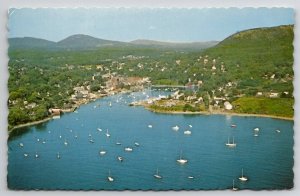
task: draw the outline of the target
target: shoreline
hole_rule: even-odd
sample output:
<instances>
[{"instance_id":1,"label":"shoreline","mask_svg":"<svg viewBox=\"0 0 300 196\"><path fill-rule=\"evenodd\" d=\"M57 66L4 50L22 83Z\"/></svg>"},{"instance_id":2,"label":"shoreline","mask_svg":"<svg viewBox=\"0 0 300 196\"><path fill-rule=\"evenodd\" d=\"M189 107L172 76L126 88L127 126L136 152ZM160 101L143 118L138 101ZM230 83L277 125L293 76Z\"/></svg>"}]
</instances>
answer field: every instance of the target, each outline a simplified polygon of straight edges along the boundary
<instances>
[{"instance_id":1,"label":"shoreline","mask_svg":"<svg viewBox=\"0 0 300 196\"><path fill-rule=\"evenodd\" d=\"M53 120L53 116L49 116L51 117L48 117L44 119L36 121L26 123L14 126L13 128L8 130L8 134L9 134L16 129L25 127L39 124L52 120Z\"/></svg>"},{"instance_id":2,"label":"shoreline","mask_svg":"<svg viewBox=\"0 0 300 196\"><path fill-rule=\"evenodd\" d=\"M115 95L116 93L120 93L120 94L124 93L133 92L130 90L114 90L116 91L111 91L108 93L104 95L105 94L97 94L96 97L97 98L85 100L79 100L72 108L66 109L61 109L62 114L66 113L70 113L75 111L82 105L90 103L107 96ZM20 124L15 126L10 129L8 127L8 135L16 129L25 127L39 124L52 120L54 120L53 116L49 116L41 120L29 122L28 123Z\"/></svg>"},{"instance_id":3,"label":"shoreline","mask_svg":"<svg viewBox=\"0 0 300 196\"><path fill-rule=\"evenodd\" d=\"M185 111L187 112L181 111L163 111L150 109L149 107L143 106L143 107L149 111L156 113L169 114L178 115L176 114L194 115L222 115L237 116L248 117L246 116L253 117L257 117L270 118L279 119L283 120L294 121L294 118L292 117L286 117L278 116L263 114L251 114L245 113L227 112L217 111L213 112L205 111L195 112Z\"/></svg>"},{"instance_id":4,"label":"shoreline","mask_svg":"<svg viewBox=\"0 0 300 196\"><path fill-rule=\"evenodd\" d=\"M250 114L244 113L228 112L216 111L212 112L206 111L195 112L187 111L163 111L150 109L147 105L143 104L139 104L135 106L141 106L145 108L147 110L156 113L167 114L171 114L175 115L179 114L190 115L228 115L232 116L257 117L270 118L279 119L283 120L294 121L294 117L286 117L270 115L262 114ZM117 93L123 94L122 93L134 92L129 90L120 91L116 90L117 91L112 91L109 93L105 95L101 94L102 95L97 95L95 99L83 100L80 101L75 104L74 107L67 109L61 109L62 113L68 113L73 112L81 106L81 105L89 103L108 96L114 95ZM53 116L49 116L44 119L30 122L14 126L13 128L9 129L8 130L8 134L9 134L16 129L25 127L35 125L46 122L52 120L53 120Z\"/></svg>"}]
</instances>

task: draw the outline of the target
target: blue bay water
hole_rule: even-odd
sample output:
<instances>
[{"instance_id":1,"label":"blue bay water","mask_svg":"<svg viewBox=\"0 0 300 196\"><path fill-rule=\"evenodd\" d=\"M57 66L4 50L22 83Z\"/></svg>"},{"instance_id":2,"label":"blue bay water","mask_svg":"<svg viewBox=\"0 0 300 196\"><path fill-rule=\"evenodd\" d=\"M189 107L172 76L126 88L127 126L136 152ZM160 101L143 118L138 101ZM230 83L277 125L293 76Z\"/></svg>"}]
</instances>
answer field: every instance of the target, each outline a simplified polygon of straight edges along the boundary
<instances>
[{"instance_id":1,"label":"blue bay water","mask_svg":"<svg viewBox=\"0 0 300 196\"><path fill-rule=\"evenodd\" d=\"M18 130L21 134L10 138L8 142L8 187L12 189L31 189L114 190L146 190L217 189L230 189L234 178L235 186L241 189L288 189L293 187L293 144L293 121L266 118L216 115L187 115L161 114L150 112L141 107L129 107L128 103L135 100L145 99L145 95L156 96L165 92L155 91L148 91L126 94L120 94L103 98L80 107L77 113L65 113L61 118L37 125ZM233 138L237 144L236 148L228 148L225 144L229 138ZM182 157L188 160L187 164L181 165L176 162L182 152ZM238 181L242 170L249 180L245 182ZM153 177L157 169L163 178L158 180ZM256 126L260 129L257 137L253 137ZM109 171L114 180L110 183L107 178ZM133 152L125 152L124 147L131 147ZM181 127L178 131L171 130L174 125ZM99 153L100 150L106 150L106 154L101 157ZM183 134L184 130L189 130L193 133L189 135ZM124 159L123 163L117 160L117 156L122 156ZM236 123L237 127L232 129L231 125ZM111 137L105 136L107 129ZM89 134L95 142L91 144ZM135 146L134 142L138 142L141 146ZM56 159L58 151L61 159ZM67 146L63 145L65 141L69 142ZM34 158L37 152L40 158ZM24 153L28 153L28 157L24 157ZM115 145L118 141L122 145ZM187 177L194 176L193 180ZM152 124L152 128L147 127ZM276 130L280 130L279 134Z\"/></svg>"}]
</instances>

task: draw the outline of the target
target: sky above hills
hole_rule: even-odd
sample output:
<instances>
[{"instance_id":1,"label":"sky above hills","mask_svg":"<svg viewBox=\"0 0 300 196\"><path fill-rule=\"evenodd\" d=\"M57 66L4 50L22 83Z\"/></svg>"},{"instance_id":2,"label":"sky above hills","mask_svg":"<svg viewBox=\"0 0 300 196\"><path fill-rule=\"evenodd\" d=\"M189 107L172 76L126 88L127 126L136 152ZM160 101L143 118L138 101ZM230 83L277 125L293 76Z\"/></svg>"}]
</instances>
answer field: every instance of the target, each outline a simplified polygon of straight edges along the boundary
<instances>
[{"instance_id":1,"label":"sky above hills","mask_svg":"<svg viewBox=\"0 0 300 196\"><path fill-rule=\"evenodd\" d=\"M122 41L130 41L138 39L146 39L164 41L183 42L221 40L236 32L243 30L260 27L266 27L290 24L294 24L294 13L293 9L287 8L248 8L240 9L236 8L224 9L209 8L203 9L166 9L102 8L84 9L86 8L68 9L51 9L47 8L35 9L24 8L20 9L13 8L9 10L8 33L8 37L33 37L45 39L52 41L59 41L71 35L78 34L85 34L104 39Z\"/></svg>"}]
</instances>

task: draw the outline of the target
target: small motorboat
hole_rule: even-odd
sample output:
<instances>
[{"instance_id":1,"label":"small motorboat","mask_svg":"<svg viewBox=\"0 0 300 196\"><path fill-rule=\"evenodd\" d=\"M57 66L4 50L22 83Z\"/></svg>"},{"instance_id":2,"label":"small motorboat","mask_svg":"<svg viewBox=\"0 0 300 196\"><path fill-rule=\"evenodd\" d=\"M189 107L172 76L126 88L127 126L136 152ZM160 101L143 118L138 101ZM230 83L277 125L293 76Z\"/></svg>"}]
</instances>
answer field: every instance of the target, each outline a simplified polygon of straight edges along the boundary
<instances>
[{"instance_id":1,"label":"small motorboat","mask_svg":"<svg viewBox=\"0 0 300 196\"><path fill-rule=\"evenodd\" d=\"M184 134L187 135L191 135L192 132L190 130L186 130L185 132L184 130Z\"/></svg>"},{"instance_id":2,"label":"small motorboat","mask_svg":"<svg viewBox=\"0 0 300 196\"><path fill-rule=\"evenodd\" d=\"M124 160L123 157L119 156L116 158L121 162Z\"/></svg>"},{"instance_id":3,"label":"small motorboat","mask_svg":"<svg viewBox=\"0 0 300 196\"><path fill-rule=\"evenodd\" d=\"M105 155L106 153L106 151L104 150L100 150L99 153L101 156Z\"/></svg>"},{"instance_id":4,"label":"small motorboat","mask_svg":"<svg viewBox=\"0 0 300 196\"><path fill-rule=\"evenodd\" d=\"M132 152L134 150L132 148L128 147L127 146L124 150L128 152Z\"/></svg>"}]
</instances>

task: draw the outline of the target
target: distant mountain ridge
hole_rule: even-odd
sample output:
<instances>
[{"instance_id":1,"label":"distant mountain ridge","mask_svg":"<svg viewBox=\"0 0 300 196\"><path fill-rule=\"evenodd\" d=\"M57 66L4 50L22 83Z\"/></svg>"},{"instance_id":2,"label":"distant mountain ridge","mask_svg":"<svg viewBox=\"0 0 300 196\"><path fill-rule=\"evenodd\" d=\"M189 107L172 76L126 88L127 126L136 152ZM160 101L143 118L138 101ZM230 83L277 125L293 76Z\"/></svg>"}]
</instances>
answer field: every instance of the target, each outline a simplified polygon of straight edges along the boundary
<instances>
[{"instance_id":1,"label":"distant mountain ridge","mask_svg":"<svg viewBox=\"0 0 300 196\"><path fill-rule=\"evenodd\" d=\"M56 46L56 42L50 41L43 39L36 38L30 37L24 37L22 38L9 38L8 40L9 44L9 48L12 49L18 48L19 49L23 49L30 48L28 49L37 48L52 48Z\"/></svg>"},{"instance_id":2,"label":"distant mountain ridge","mask_svg":"<svg viewBox=\"0 0 300 196\"><path fill-rule=\"evenodd\" d=\"M170 48L168 47L177 48L196 48L203 49L214 46L219 43L218 41L214 41L196 42L168 42L151 40L143 39L137 39L139 40L134 40L129 43L131 43L136 45L140 45L158 47L163 47Z\"/></svg>"},{"instance_id":3,"label":"distant mountain ridge","mask_svg":"<svg viewBox=\"0 0 300 196\"><path fill-rule=\"evenodd\" d=\"M103 47L114 46L118 46L122 47L127 46L141 47L164 48L169 48L192 49L204 49L216 45L219 41L197 42L184 42L180 43L172 42L163 42L159 41L149 40L142 39L129 42L125 42L109 40L102 39L93 37L88 35L80 34L75 34L57 42L50 41L43 39L30 37L16 38L8 38L9 44L9 50L18 49L35 49L33 48L41 49L60 50L58 49L69 50L91 50Z\"/></svg>"},{"instance_id":4,"label":"distant mountain ridge","mask_svg":"<svg viewBox=\"0 0 300 196\"><path fill-rule=\"evenodd\" d=\"M122 45L127 43L123 42L108 40L96 38L88 35L78 34L76 34L68 37L58 42L57 43L59 47L64 48L66 48L81 49L79 48L88 49L100 47L118 45Z\"/></svg>"}]
</instances>

